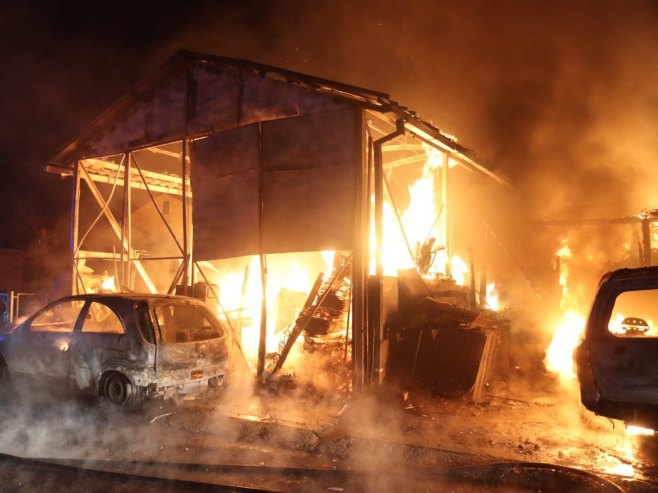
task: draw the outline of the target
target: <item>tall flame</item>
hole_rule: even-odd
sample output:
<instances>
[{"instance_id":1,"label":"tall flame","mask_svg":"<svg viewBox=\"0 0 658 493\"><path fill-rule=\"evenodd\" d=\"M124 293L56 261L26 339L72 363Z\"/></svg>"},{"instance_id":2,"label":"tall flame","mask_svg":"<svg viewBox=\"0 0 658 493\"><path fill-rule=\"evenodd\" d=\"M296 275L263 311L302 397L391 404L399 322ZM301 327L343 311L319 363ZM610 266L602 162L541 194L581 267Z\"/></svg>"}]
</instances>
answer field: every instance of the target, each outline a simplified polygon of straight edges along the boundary
<instances>
[{"instance_id":1,"label":"tall flame","mask_svg":"<svg viewBox=\"0 0 658 493\"><path fill-rule=\"evenodd\" d=\"M452 255L449 259L446 249L447 239L441 237L438 225L439 215L446 212L437 210L435 194L435 181L436 173L444 164L446 160L441 152L428 145L423 145L426 157L420 177L408 187L409 202L405 211L397 215L390 200L385 200L383 210L383 230L382 255L384 276L397 276L397 270L414 268L418 255L424 255L427 261L426 270L423 275L428 278L451 275L458 285L465 285L467 281L468 266L458 255ZM373 217L370 232L370 272L374 273L376 269L376 257L377 247ZM447 160L449 168L457 164L452 160ZM374 202L374 197L371 197L371 206Z\"/></svg>"},{"instance_id":2,"label":"tall flame","mask_svg":"<svg viewBox=\"0 0 658 493\"><path fill-rule=\"evenodd\" d=\"M573 356L575 349L578 344L585 327L585 315L579 310L572 307L577 305L571 297L571 292L569 288L570 264L573 254L568 244L568 240L564 239L556 255L559 266L559 282L561 289L560 306L562 310L562 314L555 328L551 342L546 351L545 365L548 370L557 374L563 379L575 379L576 375L573 369Z\"/></svg>"},{"instance_id":3,"label":"tall flame","mask_svg":"<svg viewBox=\"0 0 658 493\"><path fill-rule=\"evenodd\" d=\"M283 334L277 327L290 325L294 322L313 285L319 271L325 272L325 277L331 273L335 251L326 251L313 254L290 254L268 255L266 259L267 267L266 305L267 309L267 351L275 350ZM259 256L252 256L236 261L240 267L229 270L218 269L213 282L219 286L221 304L218 308L218 317L223 320L230 319L231 324L239 325L241 336L241 344L247 358L252 362L256 360L259 346L262 300L261 266ZM309 256L319 254L321 259L320 264L316 261L310 263Z\"/></svg>"}]
</instances>

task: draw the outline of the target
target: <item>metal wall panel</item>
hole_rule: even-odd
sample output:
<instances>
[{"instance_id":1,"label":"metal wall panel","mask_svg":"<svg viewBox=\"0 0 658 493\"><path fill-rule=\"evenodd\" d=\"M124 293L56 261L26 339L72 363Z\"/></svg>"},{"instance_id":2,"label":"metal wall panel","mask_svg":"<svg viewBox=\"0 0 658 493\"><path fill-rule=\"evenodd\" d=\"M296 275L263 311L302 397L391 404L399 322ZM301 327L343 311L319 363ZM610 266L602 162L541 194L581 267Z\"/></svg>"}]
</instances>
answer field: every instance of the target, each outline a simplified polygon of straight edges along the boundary
<instances>
[{"instance_id":1,"label":"metal wall panel","mask_svg":"<svg viewBox=\"0 0 658 493\"><path fill-rule=\"evenodd\" d=\"M191 144L193 201L194 257L200 260L227 258L258 253L260 226L264 253L274 253L352 248L356 166L353 162L355 139L356 110L350 108L342 110L272 121L219 133ZM262 190L262 223L259 227L260 190ZM261 181L259 185L259 165Z\"/></svg>"},{"instance_id":2,"label":"metal wall panel","mask_svg":"<svg viewBox=\"0 0 658 493\"><path fill-rule=\"evenodd\" d=\"M258 170L259 128L257 124L216 134L205 139L193 142L191 147L193 203L194 253L195 259L200 260L227 258L258 253L259 238L258 233L259 215Z\"/></svg>"}]
</instances>

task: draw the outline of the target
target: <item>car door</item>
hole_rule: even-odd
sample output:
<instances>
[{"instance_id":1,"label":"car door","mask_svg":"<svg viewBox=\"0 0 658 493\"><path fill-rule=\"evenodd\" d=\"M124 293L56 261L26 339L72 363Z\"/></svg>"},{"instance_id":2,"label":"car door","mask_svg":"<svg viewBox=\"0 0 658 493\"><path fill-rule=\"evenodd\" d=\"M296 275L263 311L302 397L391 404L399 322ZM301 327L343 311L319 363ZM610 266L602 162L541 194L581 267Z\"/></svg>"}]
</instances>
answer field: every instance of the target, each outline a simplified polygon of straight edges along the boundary
<instances>
[{"instance_id":1,"label":"car door","mask_svg":"<svg viewBox=\"0 0 658 493\"><path fill-rule=\"evenodd\" d=\"M10 351L8 353L8 363L16 379L25 378L37 380L47 384L52 383L68 385L70 366L70 353L74 332L77 325L85 302L78 299L63 299L47 306L26 322L18 333L12 338Z\"/></svg>"},{"instance_id":2,"label":"car door","mask_svg":"<svg viewBox=\"0 0 658 493\"><path fill-rule=\"evenodd\" d=\"M611 286L600 294L588 332L591 367L594 378L603 397L614 402L646 404L658 404L658 334L658 288L642 283L619 283ZM638 321L645 322L648 328L645 332L635 330Z\"/></svg>"},{"instance_id":3,"label":"car door","mask_svg":"<svg viewBox=\"0 0 658 493\"><path fill-rule=\"evenodd\" d=\"M78 327L74 336L74 343L71 347L71 367L70 372L73 385L79 390L94 390L101 374L106 369L132 365L136 364L136 357L137 351L133 351L126 335L126 329L122 320L112 308L106 304L95 300L90 300L84 310Z\"/></svg>"}]
</instances>

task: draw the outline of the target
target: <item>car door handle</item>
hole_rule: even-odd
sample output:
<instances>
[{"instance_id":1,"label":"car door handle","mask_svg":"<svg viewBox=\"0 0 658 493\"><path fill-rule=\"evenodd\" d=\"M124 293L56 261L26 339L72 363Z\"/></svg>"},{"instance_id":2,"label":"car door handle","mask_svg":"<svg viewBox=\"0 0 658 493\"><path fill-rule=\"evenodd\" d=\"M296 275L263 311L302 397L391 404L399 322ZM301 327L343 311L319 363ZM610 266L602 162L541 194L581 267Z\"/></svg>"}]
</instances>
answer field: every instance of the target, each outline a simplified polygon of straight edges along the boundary
<instances>
[{"instance_id":1,"label":"car door handle","mask_svg":"<svg viewBox=\"0 0 658 493\"><path fill-rule=\"evenodd\" d=\"M627 349L626 346L616 346L613 351L614 353L615 354L620 355L625 353Z\"/></svg>"}]
</instances>

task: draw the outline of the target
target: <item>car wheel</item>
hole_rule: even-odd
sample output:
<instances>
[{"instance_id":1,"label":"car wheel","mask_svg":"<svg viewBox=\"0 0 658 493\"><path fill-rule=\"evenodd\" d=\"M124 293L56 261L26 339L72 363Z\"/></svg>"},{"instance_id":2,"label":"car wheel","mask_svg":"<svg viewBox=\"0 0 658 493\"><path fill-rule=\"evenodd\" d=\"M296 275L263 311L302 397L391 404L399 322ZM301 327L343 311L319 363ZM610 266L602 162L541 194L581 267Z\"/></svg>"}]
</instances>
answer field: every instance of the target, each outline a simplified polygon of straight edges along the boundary
<instances>
[{"instance_id":1,"label":"car wheel","mask_svg":"<svg viewBox=\"0 0 658 493\"><path fill-rule=\"evenodd\" d=\"M130 404L135 398L137 393L134 387L125 376L118 373L111 373L105 380L103 392L104 397L112 404L118 406L124 406Z\"/></svg>"}]
</instances>

